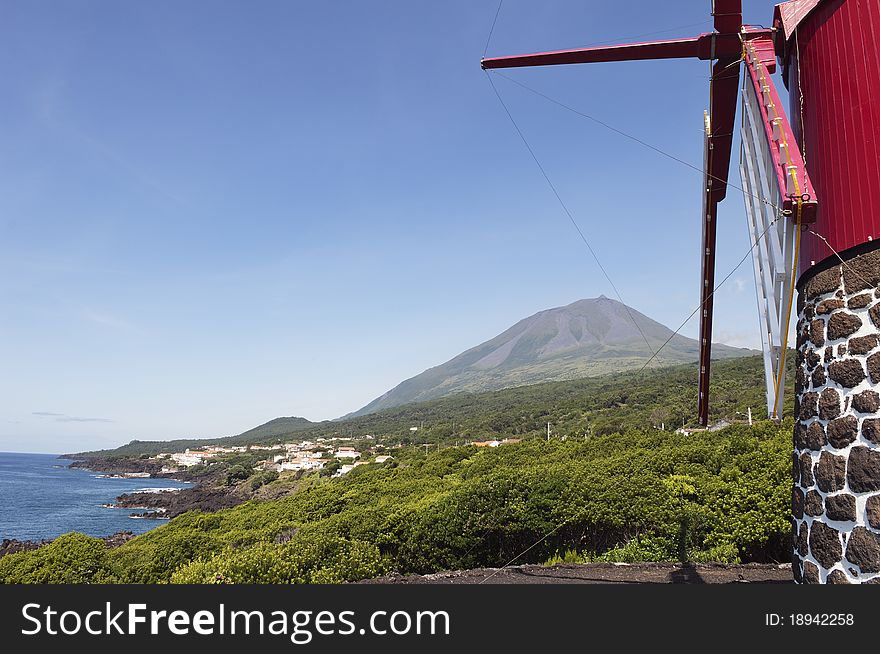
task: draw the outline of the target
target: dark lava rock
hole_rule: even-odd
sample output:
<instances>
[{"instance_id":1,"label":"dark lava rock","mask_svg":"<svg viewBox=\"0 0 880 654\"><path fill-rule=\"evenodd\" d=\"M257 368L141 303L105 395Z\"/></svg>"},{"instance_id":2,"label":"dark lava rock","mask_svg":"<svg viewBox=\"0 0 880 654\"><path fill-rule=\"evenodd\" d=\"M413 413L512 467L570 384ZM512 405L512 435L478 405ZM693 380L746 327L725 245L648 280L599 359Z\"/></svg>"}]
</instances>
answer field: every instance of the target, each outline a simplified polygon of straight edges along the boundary
<instances>
[{"instance_id":1,"label":"dark lava rock","mask_svg":"<svg viewBox=\"0 0 880 654\"><path fill-rule=\"evenodd\" d=\"M824 420L830 420L839 416L841 411L840 408L840 396L837 391L831 388L825 388L821 394L818 403L819 417Z\"/></svg>"},{"instance_id":2,"label":"dark lava rock","mask_svg":"<svg viewBox=\"0 0 880 654\"><path fill-rule=\"evenodd\" d=\"M849 359L841 361L832 361L828 367L828 375L837 383L846 388L853 388L863 381L866 377L864 369L861 362L855 359Z\"/></svg>"},{"instance_id":3,"label":"dark lava rock","mask_svg":"<svg viewBox=\"0 0 880 654\"><path fill-rule=\"evenodd\" d=\"M844 572L838 569L835 569L828 574L826 578L826 584L837 584L842 585L851 583Z\"/></svg>"},{"instance_id":4,"label":"dark lava rock","mask_svg":"<svg viewBox=\"0 0 880 654\"><path fill-rule=\"evenodd\" d=\"M820 315L829 314L835 310L843 308L844 304L842 300L836 298L820 301L815 307L815 313Z\"/></svg>"},{"instance_id":5,"label":"dark lava rock","mask_svg":"<svg viewBox=\"0 0 880 654\"><path fill-rule=\"evenodd\" d=\"M842 266L842 273L844 288L847 294L853 294L865 289L877 287L880 282L880 252L875 250L847 260L846 265Z\"/></svg>"},{"instance_id":6,"label":"dark lava rock","mask_svg":"<svg viewBox=\"0 0 880 654\"><path fill-rule=\"evenodd\" d=\"M880 572L880 536L863 527L855 527L852 531L847 543L846 554L847 560L859 566L863 573L869 573Z\"/></svg>"},{"instance_id":7,"label":"dark lava rock","mask_svg":"<svg viewBox=\"0 0 880 654\"><path fill-rule=\"evenodd\" d=\"M813 349L808 349L805 355L805 360L807 364L809 370L813 370L821 361L820 355Z\"/></svg>"},{"instance_id":8,"label":"dark lava rock","mask_svg":"<svg viewBox=\"0 0 880 654\"><path fill-rule=\"evenodd\" d=\"M832 341L849 336L859 330L863 324L861 318L853 314L841 311L832 314L828 322L827 333L827 338Z\"/></svg>"},{"instance_id":9,"label":"dark lava rock","mask_svg":"<svg viewBox=\"0 0 880 654\"><path fill-rule=\"evenodd\" d=\"M809 529L806 521L801 522L799 530L795 539L796 549L801 556L806 556L808 552L808 537Z\"/></svg>"},{"instance_id":10,"label":"dark lava rock","mask_svg":"<svg viewBox=\"0 0 880 654\"><path fill-rule=\"evenodd\" d=\"M848 344L850 353L854 355L862 355L867 354L880 343L880 338L875 333L861 337L857 337L850 339Z\"/></svg>"},{"instance_id":11,"label":"dark lava rock","mask_svg":"<svg viewBox=\"0 0 880 654\"><path fill-rule=\"evenodd\" d=\"M847 304L848 308L853 309L858 309L863 308L869 305L872 301L872 295L869 293L864 293L851 298L850 298Z\"/></svg>"},{"instance_id":12,"label":"dark lava rock","mask_svg":"<svg viewBox=\"0 0 880 654\"><path fill-rule=\"evenodd\" d=\"M850 414L846 416L833 420L827 425L827 436L828 442L836 448L843 448L855 441L858 435L858 419Z\"/></svg>"},{"instance_id":13,"label":"dark lava rock","mask_svg":"<svg viewBox=\"0 0 880 654\"><path fill-rule=\"evenodd\" d=\"M816 347L820 347L824 345L825 341L825 325L824 320L816 319L811 322L810 329L810 340Z\"/></svg>"},{"instance_id":14,"label":"dark lava rock","mask_svg":"<svg viewBox=\"0 0 880 654\"><path fill-rule=\"evenodd\" d=\"M880 495L873 495L867 499L866 506L866 512L868 524L875 529L880 529Z\"/></svg>"},{"instance_id":15,"label":"dark lava rock","mask_svg":"<svg viewBox=\"0 0 880 654\"><path fill-rule=\"evenodd\" d=\"M796 423L794 430L795 446L799 449L806 449L818 451L826 444L825 429L820 422L815 420L805 427L800 422Z\"/></svg>"},{"instance_id":16,"label":"dark lava rock","mask_svg":"<svg viewBox=\"0 0 880 654\"><path fill-rule=\"evenodd\" d=\"M795 486L792 491L792 513L795 518L802 519L804 514L804 493L799 487Z\"/></svg>"},{"instance_id":17,"label":"dark lava rock","mask_svg":"<svg viewBox=\"0 0 880 654\"><path fill-rule=\"evenodd\" d=\"M876 413L880 408L880 394L872 390L866 390L854 396L852 403L853 409L859 412L866 413Z\"/></svg>"},{"instance_id":18,"label":"dark lava rock","mask_svg":"<svg viewBox=\"0 0 880 654\"><path fill-rule=\"evenodd\" d=\"M811 375L811 379L813 388L817 388L823 386L826 382L827 379L824 367L818 366Z\"/></svg>"},{"instance_id":19,"label":"dark lava rock","mask_svg":"<svg viewBox=\"0 0 880 654\"><path fill-rule=\"evenodd\" d=\"M875 326L880 327L880 304L875 304L869 311L869 315L872 321ZM880 292L880 289L877 290Z\"/></svg>"},{"instance_id":20,"label":"dark lava rock","mask_svg":"<svg viewBox=\"0 0 880 654\"><path fill-rule=\"evenodd\" d=\"M825 493L834 492L843 489L846 481L846 458L834 455L824 450L820 455L819 460L814 469L817 487Z\"/></svg>"},{"instance_id":21,"label":"dark lava rock","mask_svg":"<svg viewBox=\"0 0 880 654\"><path fill-rule=\"evenodd\" d=\"M799 420L807 420L817 416L818 412L818 402L819 394L815 392L806 392L800 398L800 403Z\"/></svg>"},{"instance_id":22,"label":"dark lava rock","mask_svg":"<svg viewBox=\"0 0 880 654\"><path fill-rule=\"evenodd\" d=\"M863 420L861 433L864 438L869 441L880 445L880 418L867 418Z\"/></svg>"},{"instance_id":23,"label":"dark lava rock","mask_svg":"<svg viewBox=\"0 0 880 654\"><path fill-rule=\"evenodd\" d=\"M850 449L847 468L847 480L851 489L856 492L863 492L880 490L880 451L875 451L863 446L856 446Z\"/></svg>"},{"instance_id":24,"label":"dark lava rock","mask_svg":"<svg viewBox=\"0 0 880 654\"><path fill-rule=\"evenodd\" d=\"M804 514L815 517L822 515L824 511L823 500L821 495L815 490L811 490L806 494L805 501Z\"/></svg>"},{"instance_id":25,"label":"dark lava rock","mask_svg":"<svg viewBox=\"0 0 880 654\"><path fill-rule=\"evenodd\" d=\"M841 559L843 553L840 541L840 533L835 529L819 521L813 521L812 525L810 529L809 540L810 549L813 556L823 567L830 568Z\"/></svg>"},{"instance_id":26,"label":"dark lava rock","mask_svg":"<svg viewBox=\"0 0 880 654\"><path fill-rule=\"evenodd\" d=\"M841 278L840 265L817 273L804 284L803 293L807 301L814 300L820 296L835 291L840 286Z\"/></svg>"},{"instance_id":27,"label":"dark lava rock","mask_svg":"<svg viewBox=\"0 0 880 654\"><path fill-rule=\"evenodd\" d=\"M811 455L805 452L806 453L801 454L799 459L800 475L801 485L804 487L808 487L813 485L814 481L812 472L813 462Z\"/></svg>"},{"instance_id":28,"label":"dark lava rock","mask_svg":"<svg viewBox=\"0 0 880 654\"><path fill-rule=\"evenodd\" d=\"M820 582L818 568L811 561L803 561L802 583L807 584L819 584Z\"/></svg>"},{"instance_id":29,"label":"dark lava rock","mask_svg":"<svg viewBox=\"0 0 880 654\"><path fill-rule=\"evenodd\" d=\"M828 496L825 500L825 512L827 517L832 520L839 521L856 521L856 502L855 497L847 493Z\"/></svg>"},{"instance_id":30,"label":"dark lava rock","mask_svg":"<svg viewBox=\"0 0 880 654\"><path fill-rule=\"evenodd\" d=\"M872 384L880 384L880 352L873 354L867 358L867 365Z\"/></svg>"}]
</instances>

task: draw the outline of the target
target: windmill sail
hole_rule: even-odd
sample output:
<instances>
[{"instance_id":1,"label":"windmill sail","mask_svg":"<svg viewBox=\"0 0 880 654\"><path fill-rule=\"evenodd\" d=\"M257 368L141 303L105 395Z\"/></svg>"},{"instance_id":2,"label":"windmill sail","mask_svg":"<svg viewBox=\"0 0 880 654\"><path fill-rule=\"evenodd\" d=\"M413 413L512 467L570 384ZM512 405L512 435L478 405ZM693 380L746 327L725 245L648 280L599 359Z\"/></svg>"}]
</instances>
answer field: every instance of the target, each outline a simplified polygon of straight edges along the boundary
<instances>
[{"instance_id":1,"label":"windmill sail","mask_svg":"<svg viewBox=\"0 0 880 654\"><path fill-rule=\"evenodd\" d=\"M769 417L782 417L787 339L790 319L798 232L805 224L815 220L816 200L797 145L769 73L774 65L772 45L758 39L746 43L746 73L743 77L742 92L741 160L740 166L750 241L755 245L752 254L764 364L767 410Z\"/></svg>"}]
</instances>

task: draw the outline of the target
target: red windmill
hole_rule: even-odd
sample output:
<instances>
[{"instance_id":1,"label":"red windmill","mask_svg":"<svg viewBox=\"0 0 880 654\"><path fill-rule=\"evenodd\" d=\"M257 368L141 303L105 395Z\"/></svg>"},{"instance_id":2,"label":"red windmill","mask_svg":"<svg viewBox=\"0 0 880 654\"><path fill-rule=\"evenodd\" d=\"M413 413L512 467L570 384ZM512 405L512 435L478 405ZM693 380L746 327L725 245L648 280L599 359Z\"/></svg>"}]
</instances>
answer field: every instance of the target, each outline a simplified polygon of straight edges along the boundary
<instances>
[{"instance_id":1,"label":"red windmill","mask_svg":"<svg viewBox=\"0 0 880 654\"><path fill-rule=\"evenodd\" d=\"M880 356L880 240L880 115L880 56L875 36L880 34L879 0L792 0L776 5L772 29L743 25L741 0L712 0L713 32L689 38L482 59L483 69L673 58L713 59L705 132L699 388L699 420L707 425L715 259L717 206L726 196L737 104L742 99L741 158L742 187L749 223L764 353L768 416L781 417L787 335L795 288L799 289L796 393L794 514L797 538L795 575L798 580L822 582L880 580L880 506ZM790 124L772 79L779 57L790 96ZM846 538L838 531L842 520L853 534L865 529L870 548L861 537ZM818 493L841 492L833 503Z\"/></svg>"}]
</instances>

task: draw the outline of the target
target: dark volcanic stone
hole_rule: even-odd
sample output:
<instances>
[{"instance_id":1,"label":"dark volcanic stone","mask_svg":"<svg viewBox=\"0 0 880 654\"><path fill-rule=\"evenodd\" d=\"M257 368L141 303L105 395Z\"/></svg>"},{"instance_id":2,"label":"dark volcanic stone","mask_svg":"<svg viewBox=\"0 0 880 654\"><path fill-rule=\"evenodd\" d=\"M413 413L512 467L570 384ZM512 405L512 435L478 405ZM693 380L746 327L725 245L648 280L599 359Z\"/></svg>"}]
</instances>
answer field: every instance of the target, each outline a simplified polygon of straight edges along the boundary
<instances>
[{"instance_id":1,"label":"dark volcanic stone","mask_svg":"<svg viewBox=\"0 0 880 654\"><path fill-rule=\"evenodd\" d=\"M828 442L836 448L843 448L855 441L858 435L858 419L850 414L846 416L833 420L827 425L827 436Z\"/></svg>"},{"instance_id":2,"label":"dark volcanic stone","mask_svg":"<svg viewBox=\"0 0 880 654\"><path fill-rule=\"evenodd\" d=\"M795 518L802 519L804 514L804 492L798 487L794 485L792 492L792 513Z\"/></svg>"},{"instance_id":3,"label":"dark volcanic stone","mask_svg":"<svg viewBox=\"0 0 880 654\"><path fill-rule=\"evenodd\" d=\"M793 482L796 486L799 482L800 478L800 469L798 456L796 451L792 453L792 467L791 465L792 472ZM797 431L798 424L796 424L795 430ZM797 449L797 442L795 446Z\"/></svg>"},{"instance_id":4,"label":"dark volcanic stone","mask_svg":"<svg viewBox=\"0 0 880 654\"><path fill-rule=\"evenodd\" d=\"M802 310L799 310L798 314L802 314L805 321L811 321L815 316L815 309L813 304L805 304Z\"/></svg>"},{"instance_id":5,"label":"dark volcanic stone","mask_svg":"<svg viewBox=\"0 0 880 654\"><path fill-rule=\"evenodd\" d=\"M880 490L880 451L876 451L860 446L856 446L850 449L847 467L847 480L851 489L856 492L863 492Z\"/></svg>"},{"instance_id":6,"label":"dark volcanic stone","mask_svg":"<svg viewBox=\"0 0 880 654\"><path fill-rule=\"evenodd\" d=\"M866 336L851 338L848 344L849 352L854 355L862 355L867 354L878 345L880 338L875 334L866 335Z\"/></svg>"},{"instance_id":7,"label":"dark volcanic stone","mask_svg":"<svg viewBox=\"0 0 880 654\"><path fill-rule=\"evenodd\" d=\"M813 349L809 349L805 355L805 360L807 364L808 370L814 369L821 361L820 355Z\"/></svg>"},{"instance_id":8,"label":"dark volcanic stone","mask_svg":"<svg viewBox=\"0 0 880 654\"><path fill-rule=\"evenodd\" d=\"M847 560L859 566L862 573L869 573L880 572L880 537L864 527L855 527L848 540L846 551Z\"/></svg>"},{"instance_id":9,"label":"dark volcanic stone","mask_svg":"<svg viewBox=\"0 0 880 654\"><path fill-rule=\"evenodd\" d=\"M813 388L817 388L822 386L826 383L827 379L824 367L818 366L811 375L811 379Z\"/></svg>"},{"instance_id":10,"label":"dark volcanic stone","mask_svg":"<svg viewBox=\"0 0 880 654\"><path fill-rule=\"evenodd\" d=\"M793 433L793 441L795 450L807 449L807 444L806 427L798 421L799 422L795 422ZM797 467L797 454L795 451L794 455L795 467Z\"/></svg>"},{"instance_id":11,"label":"dark volcanic stone","mask_svg":"<svg viewBox=\"0 0 880 654\"><path fill-rule=\"evenodd\" d=\"M815 313L820 315L829 314L835 310L843 308L844 304L842 300L836 298L820 301L815 307Z\"/></svg>"},{"instance_id":12,"label":"dark volcanic stone","mask_svg":"<svg viewBox=\"0 0 880 654\"><path fill-rule=\"evenodd\" d=\"M808 552L808 536L809 530L806 521L800 522L800 527L795 540L797 552L802 556L806 556Z\"/></svg>"},{"instance_id":13,"label":"dark volcanic stone","mask_svg":"<svg viewBox=\"0 0 880 654\"><path fill-rule=\"evenodd\" d=\"M846 337L856 332L862 325L862 319L853 314L841 311L832 314L828 322L827 337L830 340L835 340Z\"/></svg>"},{"instance_id":14,"label":"dark volcanic stone","mask_svg":"<svg viewBox=\"0 0 880 654\"><path fill-rule=\"evenodd\" d=\"M880 304L875 304L869 311L869 315L871 319L875 326L880 327ZM880 289L877 291L880 292Z\"/></svg>"},{"instance_id":15,"label":"dark volcanic stone","mask_svg":"<svg viewBox=\"0 0 880 654\"><path fill-rule=\"evenodd\" d=\"M840 396L837 391L831 388L826 388L821 394L818 403L819 417L824 420L829 420L840 416Z\"/></svg>"},{"instance_id":16,"label":"dark volcanic stone","mask_svg":"<svg viewBox=\"0 0 880 654\"><path fill-rule=\"evenodd\" d=\"M826 584L837 584L842 585L851 583L844 572L838 569L835 569L828 574L826 578Z\"/></svg>"},{"instance_id":17,"label":"dark volcanic stone","mask_svg":"<svg viewBox=\"0 0 880 654\"><path fill-rule=\"evenodd\" d=\"M823 514L824 508L822 496L815 490L810 490L806 495L805 499L804 514L815 517Z\"/></svg>"},{"instance_id":18,"label":"dark volcanic stone","mask_svg":"<svg viewBox=\"0 0 880 654\"><path fill-rule=\"evenodd\" d=\"M839 521L856 521L856 502L855 497L847 493L828 496L825 500L825 509L826 515L829 519Z\"/></svg>"},{"instance_id":19,"label":"dark volcanic stone","mask_svg":"<svg viewBox=\"0 0 880 654\"><path fill-rule=\"evenodd\" d=\"M866 413L876 413L880 408L880 394L872 390L866 390L854 396L852 402L853 409L859 412Z\"/></svg>"},{"instance_id":20,"label":"dark volcanic stone","mask_svg":"<svg viewBox=\"0 0 880 654\"><path fill-rule=\"evenodd\" d=\"M810 550L816 560L825 568L830 568L842 558L842 549L840 541L840 533L836 530L819 521L813 521L810 531L809 538L809 542Z\"/></svg>"},{"instance_id":21,"label":"dark volcanic stone","mask_svg":"<svg viewBox=\"0 0 880 654\"><path fill-rule=\"evenodd\" d=\"M866 512L868 524L875 529L880 529L880 495L873 495L867 499L866 506Z\"/></svg>"},{"instance_id":22,"label":"dark volcanic stone","mask_svg":"<svg viewBox=\"0 0 880 654\"><path fill-rule=\"evenodd\" d=\"M846 481L846 458L834 455L824 450L820 455L819 460L814 469L816 482L819 489L826 493L838 491L843 489Z\"/></svg>"},{"instance_id":23,"label":"dark volcanic stone","mask_svg":"<svg viewBox=\"0 0 880 654\"><path fill-rule=\"evenodd\" d=\"M804 452L806 453L801 454L799 460L801 487L807 487L812 486L814 482L812 471L813 464L811 454Z\"/></svg>"},{"instance_id":24,"label":"dark volcanic stone","mask_svg":"<svg viewBox=\"0 0 880 654\"><path fill-rule=\"evenodd\" d=\"M817 421L812 421L806 429L805 444L807 449L818 451L827 443L825 432L825 429L821 423Z\"/></svg>"},{"instance_id":25,"label":"dark volcanic stone","mask_svg":"<svg viewBox=\"0 0 880 654\"><path fill-rule=\"evenodd\" d=\"M807 420L813 417L816 417L818 413L818 402L819 394L815 392L806 392L800 398L800 403L799 420Z\"/></svg>"},{"instance_id":26,"label":"dark volcanic stone","mask_svg":"<svg viewBox=\"0 0 880 654\"><path fill-rule=\"evenodd\" d=\"M878 286L880 282L880 252L875 250L852 258L842 268L843 283L847 294L851 294Z\"/></svg>"},{"instance_id":27,"label":"dark volcanic stone","mask_svg":"<svg viewBox=\"0 0 880 654\"><path fill-rule=\"evenodd\" d=\"M803 561L802 583L807 584L818 584L820 583L818 567L810 561Z\"/></svg>"},{"instance_id":28,"label":"dark volcanic stone","mask_svg":"<svg viewBox=\"0 0 880 654\"><path fill-rule=\"evenodd\" d=\"M816 274L804 284L803 290L807 301L813 300L822 295L835 291L840 285L841 278L840 267L835 265L835 267L825 270Z\"/></svg>"},{"instance_id":29,"label":"dark volcanic stone","mask_svg":"<svg viewBox=\"0 0 880 654\"><path fill-rule=\"evenodd\" d=\"M872 384L880 384L880 352L873 354L867 358L867 365Z\"/></svg>"},{"instance_id":30,"label":"dark volcanic stone","mask_svg":"<svg viewBox=\"0 0 880 654\"><path fill-rule=\"evenodd\" d=\"M802 571L803 561L799 556L795 555L792 558L792 573L794 581L798 584L802 583Z\"/></svg>"},{"instance_id":31,"label":"dark volcanic stone","mask_svg":"<svg viewBox=\"0 0 880 654\"><path fill-rule=\"evenodd\" d=\"M796 370L795 381L796 389L803 389L806 385L807 376L805 371L804 371L803 367L797 367Z\"/></svg>"},{"instance_id":32,"label":"dark volcanic stone","mask_svg":"<svg viewBox=\"0 0 880 654\"><path fill-rule=\"evenodd\" d=\"M865 418L862 423L862 427L861 431L863 438L873 443L880 444L880 418Z\"/></svg>"},{"instance_id":33,"label":"dark volcanic stone","mask_svg":"<svg viewBox=\"0 0 880 654\"><path fill-rule=\"evenodd\" d=\"M826 365L833 361L835 357L834 358L833 348L829 346L825 348L824 353L824 361Z\"/></svg>"},{"instance_id":34,"label":"dark volcanic stone","mask_svg":"<svg viewBox=\"0 0 880 654\"><path fill-rule=\"evenodd\" d=\"M848 308L852 309L856 309L863 308L869 305L872 301L872 297L870 293L864 293L851 298L850 298L847 304Z\"/></svg>"},{"instance_id":35,"label":"dark volcanic stone","mask_svg":"<svg viewBox=\"0 0 880 654\"><path fill-rule=\"evenodd\" d=\"M856 386L864 380L866 376L861 362L855 359L849 359L841 361L832 361L828 367L828 375L837 383L846 388L852 388Z\"/></svg>"},{"instance_id":36,"label":"dark volcanic stone","mask_svg":"<svg viewBox=\"0 0 880 654\"><path fill-rule=\"evenodd\" d=\"M824 345L825 341L824 332L825 334L825 325L823 320L816 319L811 322L810 329L810 340L815 346L820 347Z\"/></svg>"},{"instance_id":37,"label":"dark volcanic stone","mask_svg":"<svg viewBox=\"0 0 880 654\"><path fill-rule=\"evenodd\" d=\"M837 347L837 355L840 357L846 355L847 351L847 346L844 344L839 344Z\"/></svg>"}]
</instances>

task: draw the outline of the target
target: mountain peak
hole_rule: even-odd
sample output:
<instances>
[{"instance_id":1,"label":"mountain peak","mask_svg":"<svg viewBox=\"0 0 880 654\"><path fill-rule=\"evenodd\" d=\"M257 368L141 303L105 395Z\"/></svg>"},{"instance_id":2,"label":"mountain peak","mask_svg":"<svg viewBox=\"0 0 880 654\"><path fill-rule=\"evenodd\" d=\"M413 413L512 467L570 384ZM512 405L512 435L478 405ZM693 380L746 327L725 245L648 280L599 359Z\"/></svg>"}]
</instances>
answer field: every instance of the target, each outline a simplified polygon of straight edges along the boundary
<instances>
[{"instance_id":1,"label":"mountain peak","mask_svg":"<svg viewBox=\"0 0 880 654\"><path fill-rule=\"evenodd\" d=\"M695 361L700 357L697 340L674 334L669 328L620 302L601 295L596 298L581 299L564 306L543 310L521 320L496 337L464 352L450 360L403 382L361 409L345 417L360 415L412 402L427 400L462 392L477 392L544 382L587 377L640 368L663 343L669 341L654 361L657 366ZM713 344L713 357L724 358L752 355L754 351Z\"/></svg>"}]
</instances>

